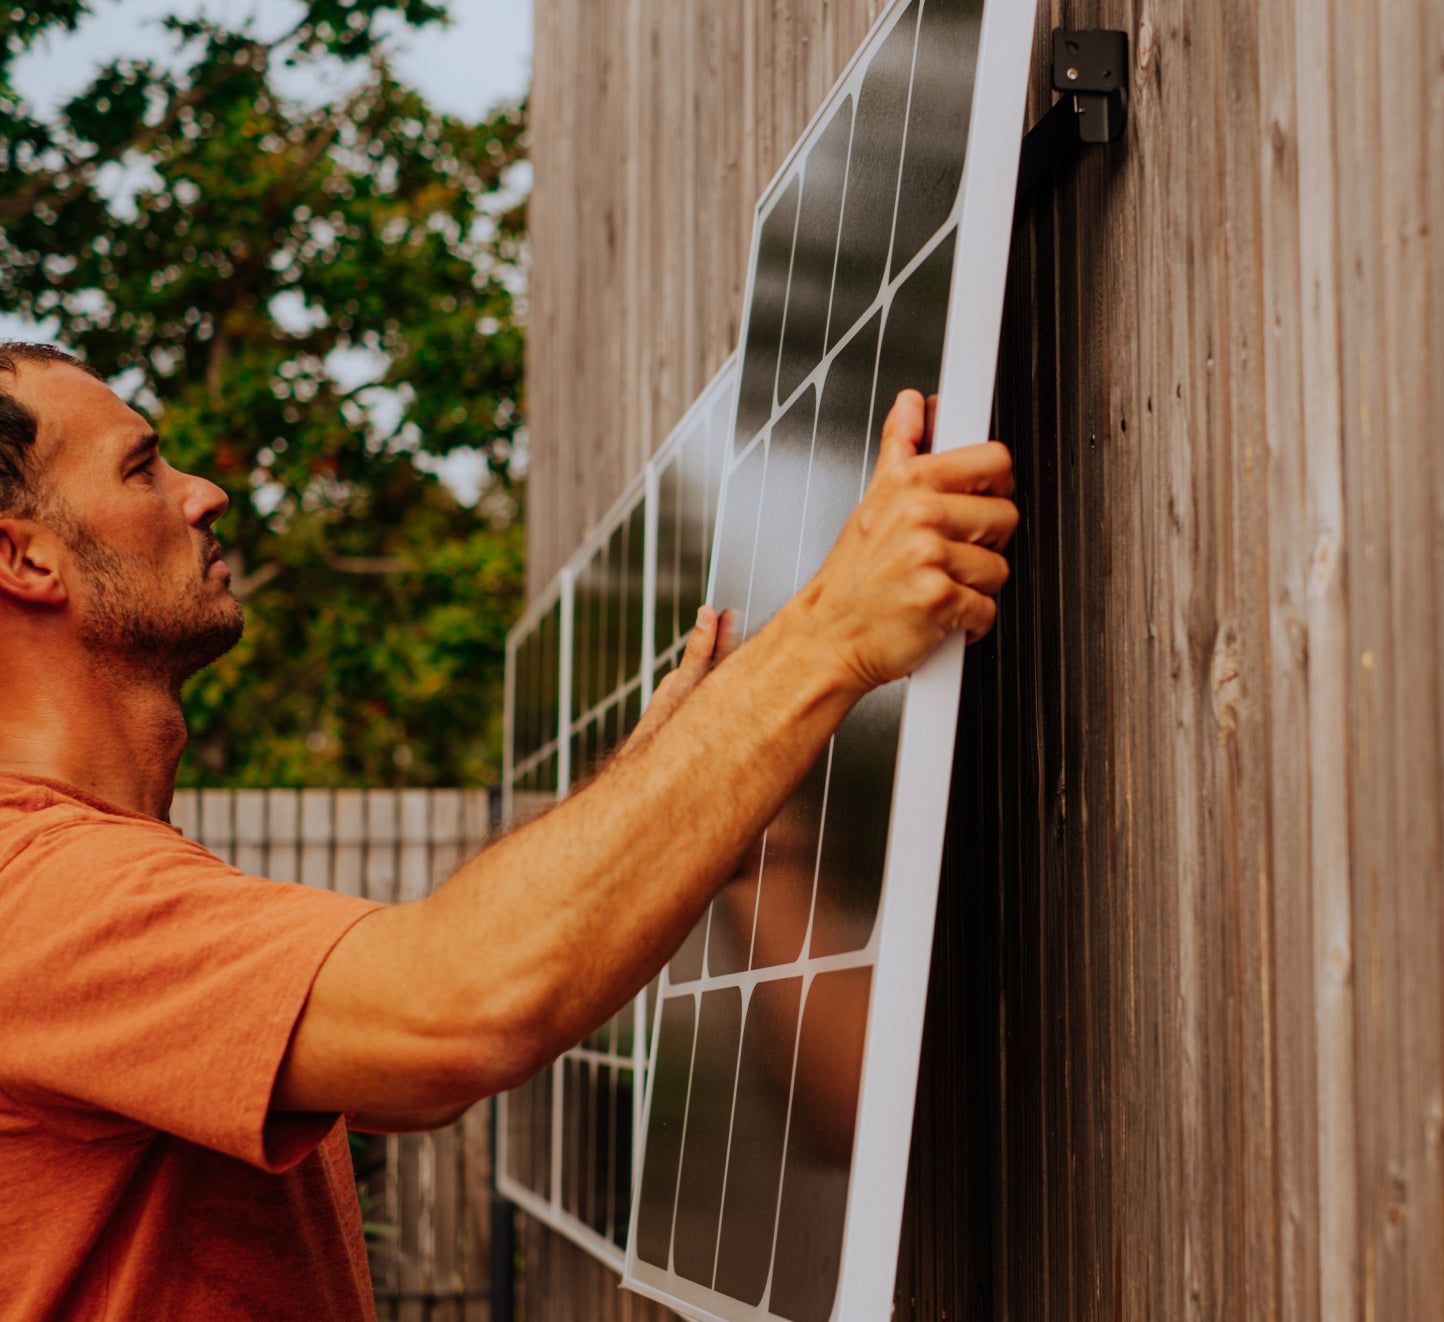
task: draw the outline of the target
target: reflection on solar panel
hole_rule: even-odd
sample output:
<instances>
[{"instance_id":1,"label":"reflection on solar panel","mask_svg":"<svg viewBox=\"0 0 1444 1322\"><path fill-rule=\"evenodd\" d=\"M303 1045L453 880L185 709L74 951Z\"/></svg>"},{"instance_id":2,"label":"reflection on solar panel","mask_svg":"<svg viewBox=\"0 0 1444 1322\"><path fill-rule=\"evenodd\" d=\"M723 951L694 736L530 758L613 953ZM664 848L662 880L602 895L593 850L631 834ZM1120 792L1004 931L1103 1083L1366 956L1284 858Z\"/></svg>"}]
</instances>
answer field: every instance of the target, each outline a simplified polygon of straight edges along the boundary
<instances>
[{"instance_id":1,"label":"reflection on solar panel","mask_svg":"<svg viewBox=\"0 0 1444 1322\"><path fill-rule=\"evenodd\" d=\"M657 681L675 665L705 593L735 391L734 359L727 361L648 465L508 638L504 815L515 822L590 778L634 727ZM635 1137L641 1120L641 1079L649 1051L654 986L547 1069L501 1099L498 1185L507 1196L619 1270L630 1217Z\"/></svg>"},{"instance_id":2,"label":"reflection on solar panel","mask_svg":"<svg viewBox=\"0 0 1444 1322\"><path fill-rule=\"evenodd\" d=\"M859 704L664 972L626 1283L698 1318L884 1318L890 1311L961 660L961 644L946 647L911 679L876 692ZM940 448L986 438L1032 26L1032 5L982 0L898 0L888 9L759 204L739 389L710 588L714 605L735 608L750 637L819 566L871 476L885 412L904 386L941 394L934 443Z\"/></svg>"}]
</instances>

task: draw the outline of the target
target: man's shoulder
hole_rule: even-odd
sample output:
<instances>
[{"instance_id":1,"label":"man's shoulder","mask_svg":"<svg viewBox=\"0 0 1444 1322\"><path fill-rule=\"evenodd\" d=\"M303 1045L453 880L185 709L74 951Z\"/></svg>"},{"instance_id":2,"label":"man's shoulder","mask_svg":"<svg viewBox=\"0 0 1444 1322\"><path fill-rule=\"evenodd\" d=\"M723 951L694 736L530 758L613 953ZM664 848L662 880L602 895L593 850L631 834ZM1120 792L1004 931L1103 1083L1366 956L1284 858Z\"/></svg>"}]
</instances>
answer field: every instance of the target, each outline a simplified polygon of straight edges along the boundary
<instances>
[{"instance_id":1,"label":"man's shoulder","mask_svg":"<svg viewBox=\"0 0 1444 1322\"><path fill-rule=\"evenodd\" d=\"M124 839L147 851L172 847L182 851L193 850L199 858L210 858L204 850L188 841L169 823L108 803L75 786L37 777L0 772L0 877L24 856L33 856L37 848L47 850L72 845L83 848L101 840L118 844Z\"/></svg>"}]
</instances>

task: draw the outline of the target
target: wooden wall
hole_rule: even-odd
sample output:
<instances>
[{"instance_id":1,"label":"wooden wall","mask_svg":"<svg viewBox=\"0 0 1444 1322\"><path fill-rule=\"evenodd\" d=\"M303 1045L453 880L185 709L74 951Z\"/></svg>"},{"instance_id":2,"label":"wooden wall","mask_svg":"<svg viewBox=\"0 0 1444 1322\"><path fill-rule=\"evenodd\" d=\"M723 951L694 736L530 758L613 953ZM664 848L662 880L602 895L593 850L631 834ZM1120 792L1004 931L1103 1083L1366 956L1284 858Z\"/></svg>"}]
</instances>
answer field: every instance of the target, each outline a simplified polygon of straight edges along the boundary
<instances>
[{"instance_id":1,"label":"wooden wall","mask_svg":"<svg viewBox=\"0 0 1444 1322\"><path fill-rule=\"evenodd\" d=\"M530 349L527 412L532 445L528 503L528 579L532 595L541 589L641 467L737 343L755 201L880 12L884 0L535 0L536 42L531 109L535 178L531 212Z\"/></svg>"},{"instance_id":2,"label":"wooden wall","mask_svg":"<svg viewBox=\"0 0 1444 1322\"><path fill-rule=\"evenodd\" d=\"M1124 142L1093 151L1035 196L1015 236L999 380L1000 432L1016 451L1023 516L999 630L970 655L899 1277L899 1318L1406 1319L1444 1316L1444 896L1441 892L1444 658L1444 9L1434 0L1083 1L1041 8L1032 113L1047 105L1045 42L1052 25L1126 27L1133 50L1130 126ZM543 584L736 339L752 202L877 11L871 0L537 0L530 523L532 584ZM535 1226L527 1232L527 1319L649 1316Z\"/></svg>"}]
</instances>

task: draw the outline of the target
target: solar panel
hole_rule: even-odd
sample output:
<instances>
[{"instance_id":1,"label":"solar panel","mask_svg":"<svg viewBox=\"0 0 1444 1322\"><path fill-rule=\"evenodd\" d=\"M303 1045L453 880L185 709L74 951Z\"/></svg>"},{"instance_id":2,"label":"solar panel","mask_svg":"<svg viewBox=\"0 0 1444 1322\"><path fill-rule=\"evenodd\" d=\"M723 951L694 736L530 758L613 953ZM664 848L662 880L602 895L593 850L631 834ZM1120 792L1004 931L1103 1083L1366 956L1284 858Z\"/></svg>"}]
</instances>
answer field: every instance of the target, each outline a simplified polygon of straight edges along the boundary
<instances>
[{"instance_id":1,"label":"solar panel","mask_svg":"<svg viewBox=\"0 0 1444 1322\"><path fill-rule=\"evenodd\" d=\"M676 664L705 593L735 391L735 360L728 359L656 454L508 637L504 814L510 821L546 805L590 778L634 727L657 682ZM655 985L538 1075L500 1099L498 1185L505 1195L618 1270L629 1223L635 1152Z\"/></svg>"},{"instance_id":2,"label":"solar panel","mask_svg":"<svg viewBox=\"0 0 1444 1322\"><path fill-rule=\"evenodd\" d=\"M668 965L660 984L640 1168L624 1282L696 1318L814 1321L888 1316L893 1285L963 649L954 640L908 680L875 692L855 707L806 778ZM885 13L758 205L737 402L714 552L710 599L735 610L750 637L818 567L870 477L887 408L904 386L940 394L936 447L986 440L1034 9L998 0L896 0Z\"/></svg>"}]
</instances>

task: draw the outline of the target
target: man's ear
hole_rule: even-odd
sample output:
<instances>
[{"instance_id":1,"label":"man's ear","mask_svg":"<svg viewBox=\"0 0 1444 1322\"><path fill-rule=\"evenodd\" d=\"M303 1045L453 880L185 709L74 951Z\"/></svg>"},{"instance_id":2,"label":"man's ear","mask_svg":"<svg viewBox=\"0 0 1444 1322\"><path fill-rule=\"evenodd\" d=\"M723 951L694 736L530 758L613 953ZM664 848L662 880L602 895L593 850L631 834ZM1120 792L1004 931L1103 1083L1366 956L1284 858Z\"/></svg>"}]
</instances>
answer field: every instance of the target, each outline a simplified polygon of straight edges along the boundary
<instances>
[{"instance_id":1,"label":"man's ear","mask_svg":"<svg viewBox=\"0 0 1444 1322\"><path fill-rule=\"evenodd\" d=\"M68 600L68 592L59 571L61 543L53 533L28 519L0 518L0 595L22 603L59 607Z\"/></svg>"}]
</instances>

